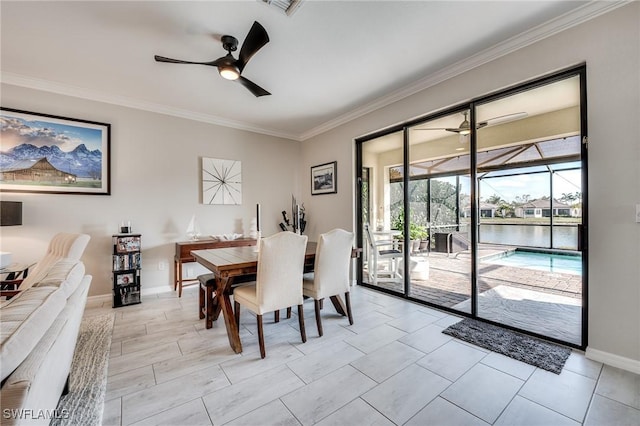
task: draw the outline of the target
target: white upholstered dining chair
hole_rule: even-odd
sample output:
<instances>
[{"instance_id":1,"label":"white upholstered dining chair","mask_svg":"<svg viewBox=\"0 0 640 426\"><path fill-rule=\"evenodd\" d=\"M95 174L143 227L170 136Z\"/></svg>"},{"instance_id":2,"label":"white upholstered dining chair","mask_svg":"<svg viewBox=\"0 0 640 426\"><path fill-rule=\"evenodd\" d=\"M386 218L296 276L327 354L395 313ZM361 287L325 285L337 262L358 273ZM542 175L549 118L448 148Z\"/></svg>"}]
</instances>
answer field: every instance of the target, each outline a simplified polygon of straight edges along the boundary
<instances>
[{"instance_id":1,"label":"white upholstered dining chair","mask_svg":"<svg viewBox=\"0 0 640 426\"><path fill-rule=\"evenodd\" d=\"M261 357L265 358L266 354L264 341L263 324L263 314L298 305L299 324L302 342L306 342L306 334L304 324L302 282L307 236L294 234L288 230L260 240L256 280L254 284L240 286L234 289L234 300L235 320L238 327L240 318L240 306L243 305L248 309L256 314Z\"/></svg>"},{"instance_id":2,"label":"white upholstered dining chair","mask_svg":"<svg viewBox=\"0 0 640 426\"><path fill-rule=\"evenodd\" d=\"M303 295L314 299L316 322L319 336L323 335L320 311L322 300L327 297L345 295L345 301L349 323L353 326L353 319L351 307L349 289L351 254L353 242L353 233L342 229L336 229L320 235L316 251L314 272L305 274L303 278Z\"/></svg>"}]
</instances>

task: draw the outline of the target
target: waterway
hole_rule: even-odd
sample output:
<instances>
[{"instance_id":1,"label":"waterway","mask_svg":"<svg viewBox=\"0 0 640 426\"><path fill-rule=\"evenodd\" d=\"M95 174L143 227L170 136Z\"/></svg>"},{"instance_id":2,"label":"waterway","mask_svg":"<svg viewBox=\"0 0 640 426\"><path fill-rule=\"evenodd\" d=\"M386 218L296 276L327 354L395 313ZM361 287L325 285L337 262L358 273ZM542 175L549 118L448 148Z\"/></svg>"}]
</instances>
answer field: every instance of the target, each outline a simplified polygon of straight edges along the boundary
<instances>
[{"instance_id":1,"label":"waterway","mask_svg":"<svg viewBox=\"0 0 640 426\"><path fill-rule=\"evenodd\" d=\"M553 246L550 241L551 231L551 226L529 225L485 224L482 224L479 228L479 243L498 244L558 249L577 250L578 246L578 226L553 226Z\"/></svg>"}]
</instances>

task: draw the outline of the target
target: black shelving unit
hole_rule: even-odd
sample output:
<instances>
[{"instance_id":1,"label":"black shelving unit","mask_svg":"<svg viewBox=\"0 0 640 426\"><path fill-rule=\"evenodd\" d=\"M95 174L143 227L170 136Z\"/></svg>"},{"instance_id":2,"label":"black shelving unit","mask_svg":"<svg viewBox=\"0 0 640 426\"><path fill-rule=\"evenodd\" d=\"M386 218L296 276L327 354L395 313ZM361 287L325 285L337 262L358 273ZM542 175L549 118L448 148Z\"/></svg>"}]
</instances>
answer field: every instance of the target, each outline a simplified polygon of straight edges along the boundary
<instances>
[{"instance_id":1,"label":"black shelving unit","mask_svg":"<svg viewBox=\"0 0 640 426\"><path fill-rule=\"evenodd\" d=\"M116 234L112 236L113 242L112 267L113 308L137 304L141 303L140 291L141 287L140 275L141 267L141 234Z\"/></svg>"}]
</instances>

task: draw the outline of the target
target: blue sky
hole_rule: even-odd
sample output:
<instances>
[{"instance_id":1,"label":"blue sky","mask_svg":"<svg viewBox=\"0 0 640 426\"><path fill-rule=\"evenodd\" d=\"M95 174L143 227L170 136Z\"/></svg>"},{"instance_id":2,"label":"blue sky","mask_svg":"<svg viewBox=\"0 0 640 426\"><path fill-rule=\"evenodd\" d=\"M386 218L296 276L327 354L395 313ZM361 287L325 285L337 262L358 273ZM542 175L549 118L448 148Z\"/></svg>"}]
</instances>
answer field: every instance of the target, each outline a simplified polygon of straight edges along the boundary
<instances>
[{"instance_id":1,"label":"blue sky","mask_svg":"<svg viewBox=\"0 0 640 426\"><path fill-rule=\"evenodd\" d=\"M528 194L532 200L540 198L544 196L549 196L549 173L537 173L514 176L495 178L489 178L481 181L480 192L481 198L485 200L493 195L497 195L507 201L514 201L517 196L522 196ZM554 173L553 190L553 197L559 199L563 193L570 193L581 192L581 170L565 170Z\"/></svg>"},{"instance_id":2,"label":"blue sky","mask_svg":"<svg viewBox=\"0 0 640 426\"><path fill-rule=\"evenodd\" d=\"M549 196L549 173L531 173L529 174L520 174L516 176L507 176L488 178L482 179L480 185L480 194L482 201L486 200L496 194L508 202L513 202L519 196L529 195L530 200L538 199L544 196ZM581 187L582 174L580 169L575 170L562 170L558 171L554 174L553 191L553 198L560 199L563 193L569 193L582 192ZM470 194L470 186L468 178L460 178L461 190L462 194ZM441 178L441 179L455 185L455 177Z\"/></svg>"}]
</instances>

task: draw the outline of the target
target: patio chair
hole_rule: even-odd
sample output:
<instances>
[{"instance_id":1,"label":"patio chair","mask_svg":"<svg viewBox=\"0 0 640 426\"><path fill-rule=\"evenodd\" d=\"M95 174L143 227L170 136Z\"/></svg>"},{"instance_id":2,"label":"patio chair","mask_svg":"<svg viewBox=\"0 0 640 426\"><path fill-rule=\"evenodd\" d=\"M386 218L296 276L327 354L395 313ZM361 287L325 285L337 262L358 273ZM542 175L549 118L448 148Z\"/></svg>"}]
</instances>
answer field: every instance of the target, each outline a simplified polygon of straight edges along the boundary
<instances>
[{"instance_id":1,"label":"patio chair","mask_svg":"<svg viewBox=\"0 0 640 426\"><path fill-rule=\"evenodd\" d=\"M402 251L402 246L397 240L391 239L382 239L376 240L373 236L368 224L364 226L367 243L369 250L368 265L367 267L370 283L376 286L378 282L402 282L402 275L400 271L400 266L402 265L404 255Z\"/></svg>"}]
</instances>

